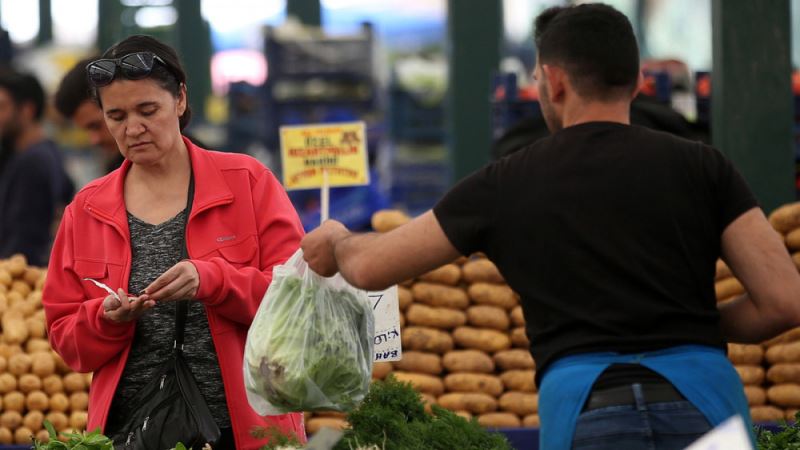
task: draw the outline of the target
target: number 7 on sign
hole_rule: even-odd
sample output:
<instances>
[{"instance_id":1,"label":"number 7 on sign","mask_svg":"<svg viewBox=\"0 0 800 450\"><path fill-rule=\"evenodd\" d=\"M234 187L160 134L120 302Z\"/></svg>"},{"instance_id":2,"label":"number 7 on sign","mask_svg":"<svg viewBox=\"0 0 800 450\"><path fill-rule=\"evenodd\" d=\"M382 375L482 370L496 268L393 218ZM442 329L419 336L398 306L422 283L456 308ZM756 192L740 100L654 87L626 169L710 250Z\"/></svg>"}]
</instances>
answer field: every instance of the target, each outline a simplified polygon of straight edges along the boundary
<instances>
[{"instance_id":1,"label":"number 7 on sign","mask_svg":"<svg viewBox=\"0 0 800 450\"><path fill-rule=\"evenodd\" d=\"M388 330L400 330L398 295L397 286L393 286L386 290L367 293L373 305L374 323L374 327L377 337ZM381 359L388 361L399 360L402 356L401 352L400 337L395 331L396 337L390 341L385 339L378 339L374 349L376 354L390 353L391 357Z\"/></svg>"}]
</instances>

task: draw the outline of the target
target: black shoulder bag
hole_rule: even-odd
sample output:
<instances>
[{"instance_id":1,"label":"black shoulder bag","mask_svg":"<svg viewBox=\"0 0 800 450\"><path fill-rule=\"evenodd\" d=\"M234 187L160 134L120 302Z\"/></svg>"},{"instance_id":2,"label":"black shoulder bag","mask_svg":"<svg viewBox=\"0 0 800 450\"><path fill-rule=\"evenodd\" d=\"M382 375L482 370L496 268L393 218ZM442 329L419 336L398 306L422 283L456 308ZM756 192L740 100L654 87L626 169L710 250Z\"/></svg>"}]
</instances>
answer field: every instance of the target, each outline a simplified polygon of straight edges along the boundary
<instances>
[{"instance_id":1,"label":"black shoulder bag","mask_svg":"<svg viewBox=\"0 0 800 450\"><path fill-rule=\"evenodd\" d=\"M141 389L130 402L135 405L130 416L125 420L125 424L113 438L115 449L128 450L159 450L172 449L179 441L187 447L202 448L205 443L214 444L220 437L221 433L212 415L183 356L184 329L188 311L188 300L176 301L174 349L173 357L167 361L156 377ZM185 237L194 191L193 175L190 182L184 231L184 240L181 259L188 258Z\"/></svg>"}]
</instances>

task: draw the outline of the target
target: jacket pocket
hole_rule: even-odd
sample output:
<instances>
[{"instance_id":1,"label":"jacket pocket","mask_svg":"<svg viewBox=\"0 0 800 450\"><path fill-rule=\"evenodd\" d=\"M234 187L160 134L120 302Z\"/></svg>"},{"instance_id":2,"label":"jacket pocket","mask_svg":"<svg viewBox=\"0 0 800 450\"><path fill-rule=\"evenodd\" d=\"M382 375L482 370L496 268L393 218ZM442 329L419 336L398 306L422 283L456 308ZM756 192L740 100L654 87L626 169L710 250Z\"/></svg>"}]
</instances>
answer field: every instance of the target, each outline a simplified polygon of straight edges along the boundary
<instances>
[{"instance_id":1,"label":"jacket pocket","mask_svg":"<svg viewBox=\"0 0 800 450\"><path fill-rule=\"evenodd\" d=\"M105 262L85 260L76 259L74 265L75 272L82 278L92 278L98 280L106 278L108 275L108 268Z\"/></svg>"},{"instance_id":2,"label":"jacket pocket","mask_svg":"<svg viewBox=\"0 0 800 450\"><path fill-rule=\"evenodd\" d=\"M241 267L252 266L257 267L257 264L252 264L256 254L257 246L257 241L255 237L251 235L238 243L218 248L216 252L212 252L211 256L216 256L212 253L218 252L221 257L237 268Z\"/></svg>"}]
</instances>

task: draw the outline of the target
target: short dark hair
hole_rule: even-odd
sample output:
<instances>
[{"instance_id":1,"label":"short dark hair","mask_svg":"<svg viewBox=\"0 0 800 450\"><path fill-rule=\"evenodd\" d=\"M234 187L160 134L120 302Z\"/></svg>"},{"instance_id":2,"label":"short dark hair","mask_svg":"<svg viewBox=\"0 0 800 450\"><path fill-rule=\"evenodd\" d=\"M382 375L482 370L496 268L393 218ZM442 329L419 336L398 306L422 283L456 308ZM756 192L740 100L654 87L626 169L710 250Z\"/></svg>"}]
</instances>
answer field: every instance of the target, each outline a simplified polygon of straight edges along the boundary
<instances>
[{"instance_id":1,"label":"short dark hair","mask_svg":"<svg viewBox=\"0 0 800 450\"><path fill-rule=\"evenodd\" d=\"M164 89L169 92L176 98L180 97L181 87L186 84L186 74L176 51L168 45L148 35L132 35L109 48L102 56L102 58L116 59L132 53L141 52L151 52L159 57L165 63L156 62L147 78L152 79ZM181 130L185 129L191 119L191 110L187 102L185 111L179 121ZM97 88L93 88L93 94L100 105L100 98L97 94Z\"/></svg>"},{"instance_id":2,"label":"short dark hair","mask_svg":"<svg viewBox=\"0 0 800 450\"><path fill-rule=\"evenodd\" d=\"M90 84L89 86L85 67L91 62L99 58L99 56L94 56L82 60L75 64L65 75L62 79L55 93L54 100L54 105L60 114L65 117L71 119L81 104L88 100L93 100Z\"/></svg>"},{"instance_id":3,"label":"short dark hair","mask_svg":"<svg viewBox=\"0 0 800 450\"><path fill-rule=\"evenodd\" d=\"M639 71L639 50L632 27L626 16L612 7L604 4L584 4L580 5L548 8L536 18L534 39L537 51L537 57L542 64L553 63L563 67L579 95L586 98L598 100L610 100L624 94L630 94L637 87Z\"/></svg>"},{"instance_id":4,"label":"short dark hair","mask_svg":"<svg viewBox=\"0 0 800 450\"><path fill-rule=\"evenodd\" d=\"M41 84L36 77L30 74L11 71L2 71L0 74L0 88L5 89L9 94L17 106L21 106L25 103L32 103L34 107L34 118L37 122L42 118L45 107L45 94Z\"/></svg>"}]
</instances>

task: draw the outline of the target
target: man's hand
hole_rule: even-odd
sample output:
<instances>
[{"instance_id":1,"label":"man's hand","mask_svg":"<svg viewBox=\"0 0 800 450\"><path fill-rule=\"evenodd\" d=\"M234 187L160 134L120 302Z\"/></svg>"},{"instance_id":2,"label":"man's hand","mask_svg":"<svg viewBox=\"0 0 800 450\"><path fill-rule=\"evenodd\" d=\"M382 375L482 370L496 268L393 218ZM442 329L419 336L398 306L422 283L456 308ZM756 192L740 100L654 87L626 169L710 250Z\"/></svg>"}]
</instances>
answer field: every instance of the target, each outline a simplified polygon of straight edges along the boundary
<instances>
[{"instance_id":1,"label":"man's hand","mask_svg":"<svg viewBox=\"0 0 800 450\"><path fill-rule=\"evenodd\" d=\"M334 251L336 242L350 235L351 234L343 224L334 220L329 220L324 222L321 226L305 236L301 242L301 248L304 253L304 258L312 270L321 276L328 277L335 275L339 270L338 264L335 257Z\"/></svg>"},{"instance_id":2,"label":"man's hand","mask_svg":"<svg viewBox=\"0 0 800 450\"><path fill-rule=\"evenodd\" d=\"M107 296L104 300L103 304L104 312L104 318L115 323L123 323L138 319L144 312L155 306L155 301L149 298L147 294L137 297L129 297L122 289L118 289L118 293L119 299L111 295Z\"/></svg>"},{"instance_id":3,"label":"man's hand","mask_svg":"<svg viewBox=\"0 0 800 450\"><path fill-rule=\"evenodd\" d=\"M188 299L194 299L197 293L199 286L199 275L195 266L189 261L184 260L176 264L165 272L144 289L144 293L152 299L156 301L174 301Z\"/></svg>"}]
</instances>

